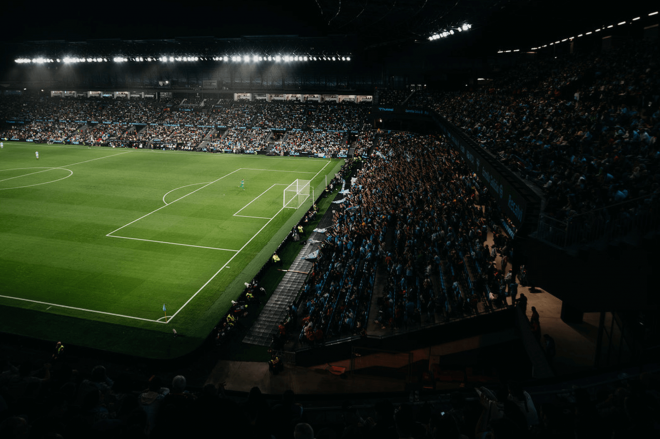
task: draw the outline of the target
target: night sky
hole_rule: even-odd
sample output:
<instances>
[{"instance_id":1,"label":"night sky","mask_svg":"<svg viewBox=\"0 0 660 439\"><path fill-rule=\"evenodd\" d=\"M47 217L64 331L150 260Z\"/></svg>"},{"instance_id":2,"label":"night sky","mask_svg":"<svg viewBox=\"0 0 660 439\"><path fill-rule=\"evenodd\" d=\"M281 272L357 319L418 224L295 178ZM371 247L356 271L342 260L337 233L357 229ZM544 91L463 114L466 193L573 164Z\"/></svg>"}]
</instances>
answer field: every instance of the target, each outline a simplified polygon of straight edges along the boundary
<instances>
[{"instance_id":1,"label":"night sky","mask_svg":"<svg viewBox=\"0 0 660 439\"><path fill-rule=\"evenodd\" d=\"M303 36L321 36L326 34L326 28L318 8L314 1L253 0L212 2L197 0L179 1L165 0L157 2L129 2L125 0L106 2L73 0L64 2L46 1L30 1L6 2L3 6L2 40L8 42L31 40L59 40L76 41L90 39L117 38L126 39L153 39L195 36L236 37L243 35L256 35L293 34Z\"/></svg>"},{"instance_id":2,"label":"night sky","mask_svg":"<svg viewBox=\"0 0 660 439\"><path fill-rule=\"evenodd\" d=\"M78 0L64 2L40 1L5 2L2 9L3 15L1 38L3 42L16 42L28 40L56 40L79 41L110 38L133 39L167 39L190 36L239 37L245 35L281 35L324 36L338 32L326 24L327 17L322 16L316 0L255 0L207 2L202 0L145 2L131 2L124 0L113 2L94 2ZM470 7L478 17L465 17L466 21L477 18L472 45L486 48L491 51L498 47L532 46L590 30L596 27L632 18L658 9L658 2L647 1L595 0L483 0L481 4L470 0L458 0L461 5L489 5L489 8ZM365 41L365 46L374 43L374 35L363 35L356 38ZM380 27L389 30L386 18ZM387 37L377 35L376 40ZM416 39L411 35L409 43Z\"/></svg>"}]
</instances>

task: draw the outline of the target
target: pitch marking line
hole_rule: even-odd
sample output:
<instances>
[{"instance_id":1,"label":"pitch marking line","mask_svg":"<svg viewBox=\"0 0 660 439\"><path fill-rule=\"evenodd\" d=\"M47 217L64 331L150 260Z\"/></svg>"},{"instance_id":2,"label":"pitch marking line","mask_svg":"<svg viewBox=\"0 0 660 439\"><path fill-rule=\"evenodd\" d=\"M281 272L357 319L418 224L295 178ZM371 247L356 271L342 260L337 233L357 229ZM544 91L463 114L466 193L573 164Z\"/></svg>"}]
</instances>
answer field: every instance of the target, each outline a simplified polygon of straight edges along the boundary
<instances>
[{"instance_id":1,"label":"pitch marking line","mask_svg":"<svg viewBox=\"0 0 660 439\"><path fill-rule=\"evenodd\" d=\"M0 170L0 172L9 171L19 170L40 168L45 170L33 172L3 179L0 182L6 181L31 175L47 172L56 169L60 169L62 168L54 167L35 167L33 168L18 168L6 169Z\"/></svg>"},{"instance_id":2,"label":"pitch marking line","mask_svg":"<svg viewBox=\"0 0 660 439\"><path fill-rule=\"evenodd\" d=\"M242 170L261 171L279 172L294 173L299 173L297 174L304 173L313 173L313 171L299 171L291 170L293 171L283 170L266 169L248 168L239 168Z\"/></svg>"},{"instance_id":3,"label":"pitch marking line","mask_svg":"<svg viewBox=\"0 0 660 439\"><path fill-rule=\"evenodd\" d=\"M328 166L331 162L332 161L328 161L324 167L320 170L311 178L310 183L311 185L311 181L312 181Z\"/></svg>"},{"instance_id":4,"label":"pitch marking line","mask_svg":"<svg viewBox=\"0 0 660 439\"><path fill-rule=\"evenodd\" d=\"M200 248L207 249L223 251L236 252L239 250L219 248L203 246L187 244L170 242L138 238L120 236L116 235L106 235L107 237L126 239L139 241L150 242L165 244L182 246Z\"/></svg>"},{"instance_id":5,"label":"pitch marking line","mask_svg":"<svg viewBox=\"0 0 660 439\"><path fill-rule=\"evenodd\" d=\"M235 214L232 216L237 217L249 218L258 219L266 219L268 220L273 218L271 217L263 217L251 216L239 215Z\"/></svg>"},{"instance_id":6,"label":"pitch marking line","mask_svg":"<svg viewBox=\"0 0 660 439\"><path fill-rule=\"evenodd\" d=\"M176 190L191 186L199 185L208 183L209 182L205 182L201 183L196 183L183 186L173 189L165 194L163 197L163 201L165 205L172 204L165 201L166 196L172 192L176 191Z\"/></svg>"},{"instance_id":7,"label":"pitch marking line","mask_svg":"<svg viewBox=\"0 0 660 439\"><path fill-rule=\"evenodd\" d=\"M162 209L174 203L195 193L198 191L203 189L210 185L227 177L241 170L240 168L227 174L213 181L208 183L201 187L175 200L170 203L160 207L130 222L105 235L111 238L111 235L124 228Z\"/></svg>"},{"instance_id":8,"label":"pitch marking line","mask_svg":"<svg viewBox=\"0 0 660 439\"><path fill-rule=\"evenodd\" d=\"M98 158L88 160L71 164L64 166L71 166L98 160L104 159L116 156L125 154L132 153L132 151L128 151L120 153L114 154Z\"/></svg>"},{"instance_id":9,"label":"pitch marking line","mask_svg":"<svg viewBox=\"0 0 660 439\"><path fill-rule=\"evenodd\" d=\"M168 323L193 299L229 264L244 248L248 246L255 237L263 230L267 227L269 223L281 213L285 209L282 207L270 220L265 223L263 227L253 235L253 237L248 240L221 268L203 285L197 290L197 292L186 301L171 317L166 323Z\"/></svg>"},{"instance_id":10,"label":"pitch marking line","mask_svg":"<svg viewBox=\"0 0 660 439\"><path fill-rule=\"evenodd\" d=\"M0 295L0 298L3 298L16 300L34 303L45 305L49 305L51 307L56 307L94 313L112 316L117 317L122 317L137 320L151 322L160 323L164 323L157 320L129 316L101 311L85 309L83 308L69 306L34 300L22 298Z\"/></svg>"},{"instance_id":11,"label":"pitch marking line","mask_svg":"<svg viewBox=\"0 0 660 439\"><path fill-rule=\"evenodd\" d=\"M0 182L14 179L36 174L47 172L58 169L62 169L70 173L68 176L55 180L47 182L23 186L7 188L2 188L1 190L5 190L25 188L30 187L53 183L70 177L73 175L73 171L66 168L67 167L102 159L109 158L118 155L129 153L130 152L122 152L124 153L115 154L93 159L66 165L59 167L50 167L44 170L21 175L7 178L0 181ZM19 168L0 170L0 172L5 171L13 170L32 169L42 169L46 167L33 167L31 168Z\"/></svg>"},{"instance_id":12,"label":"pitch marking line","mask_svg":"<svg viewBox=\"0 0 660 439\"><path fill-rule=\"evenodd\" d=\"M274 187L278 185L287 185L285 184L273 184L267 189L251 201L233 215L234 216L241 216L237 214L246 208L255 201L269 191ZM267 218L265 219L269 219L271 218Z\"/></svg>"}]
</instances>

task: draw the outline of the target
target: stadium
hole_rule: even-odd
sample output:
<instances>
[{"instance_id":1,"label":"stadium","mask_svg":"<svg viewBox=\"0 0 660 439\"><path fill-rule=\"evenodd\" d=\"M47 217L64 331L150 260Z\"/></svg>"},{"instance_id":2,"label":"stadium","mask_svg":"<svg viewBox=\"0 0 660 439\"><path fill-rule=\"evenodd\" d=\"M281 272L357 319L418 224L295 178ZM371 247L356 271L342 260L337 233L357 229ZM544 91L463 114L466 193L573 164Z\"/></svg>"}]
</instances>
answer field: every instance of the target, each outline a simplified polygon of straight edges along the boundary
<instances>
[{"instance_id":1,"label":"stadium","mask_svg":"<svg viewBox=\"0 0 660 439\"><path fill-rule=\"evenodd\" d=\"M238 436L258 439L415 438L657 437L660 433L660 333L653 270L659 266L660 186L660 70L657 3L428 0L302 0L287 2L250 0L239 4L169 3L111 5L112 12L83 2L6 4L0 64L0 438L142 438Z\"/></svg>"}]
</instances>

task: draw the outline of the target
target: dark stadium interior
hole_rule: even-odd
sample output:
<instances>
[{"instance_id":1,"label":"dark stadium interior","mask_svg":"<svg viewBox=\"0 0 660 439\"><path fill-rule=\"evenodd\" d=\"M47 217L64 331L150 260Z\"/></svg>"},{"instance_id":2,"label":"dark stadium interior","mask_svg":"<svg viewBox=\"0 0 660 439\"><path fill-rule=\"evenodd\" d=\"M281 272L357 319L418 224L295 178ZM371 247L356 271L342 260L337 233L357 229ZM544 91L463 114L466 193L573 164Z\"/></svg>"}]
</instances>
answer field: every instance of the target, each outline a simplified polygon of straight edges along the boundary
<instances>
[{"instance_id":1,"label":"dark stadium interior","mask_svg":"<svg viewBox=\"0 0 660 439\"><path fill-rule=\"evenodd\" d=\"M4 5L0 46L0 142L41 144L171 151L175 154L242 154L346 161L336 175L312 205L276 250L280 257L269 260L202 340L190 337L188 354L175 357L166 347L158 360L110 347L124 340L112 323L98 322L99 333L109 333L100 345L40 337L0 322L0 438L87 438L248 437L258 439L326 439L364 437L377 439L660 437L660 329L655 271L660 265L660 63L658 2L498 0L332 0L112 3L73 2L15 2ZM1 303L0 320L15 322L38 314ZM148 331L129 333L148 344Z\"/></svg>"}]
</instances>

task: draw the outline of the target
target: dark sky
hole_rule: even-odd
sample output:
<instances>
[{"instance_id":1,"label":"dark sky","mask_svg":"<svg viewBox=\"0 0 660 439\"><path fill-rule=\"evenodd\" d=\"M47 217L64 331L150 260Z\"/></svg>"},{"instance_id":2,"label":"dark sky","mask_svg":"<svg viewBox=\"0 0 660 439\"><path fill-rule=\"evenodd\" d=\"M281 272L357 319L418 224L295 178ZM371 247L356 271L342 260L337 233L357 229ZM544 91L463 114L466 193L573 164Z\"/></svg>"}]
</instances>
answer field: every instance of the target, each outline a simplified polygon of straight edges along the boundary
<instances>
[{"instance_id":1,"label":"dark sky","mask_svg":"<svg viewBox=\"0 0 660 439\"><path fill-rule=\"evenodd\" d=\"M170 0L144 2L123 0L100 2L86 0L54 1L21 1L3 3L1 41L8 42L31 40L58 40L77 41L108 38L135 39L154 39L196 36L235 37L246 35L276 35L322 36L335 32L326 25L315 0L240 0L211 2L199 0L176 1ZM512 0L484 4L498 4L481 15L482 21L474 32L475 39L470 43L492 51L499 47L527 46L546 43L551 38L562 38L592 28L597 24L607 24L611 21L629 19L638 13L646 13L658 8L656 2L645 0ZM462 6L479 5L475 0L459 0ZM366 35L361 35L367 45L375 42ZM467 7L461 10L473 10L476 15L481 10ZM387 29L387 23L381 23L381 28Z\"/></svg>"},{"instance_id":2,"label":"dark sky","mask_svg":"<svg viewBox=\"0 0 660 439\"><path fill-rule=\"evenodd\" d=\"M145 2L124 0L104 2L73 0L61 2L40 0L9 2L3 3L2 41L43 40L64 40L71 41L104 38L138 39L171 38L182 36L201 36L234 37L249 35L293 34L304 36L317 36L326 34L326 28L314 0L296 0L292 1L274 0L247 0L210 2L202 0Z\"/></svg>"}]
</instances>

